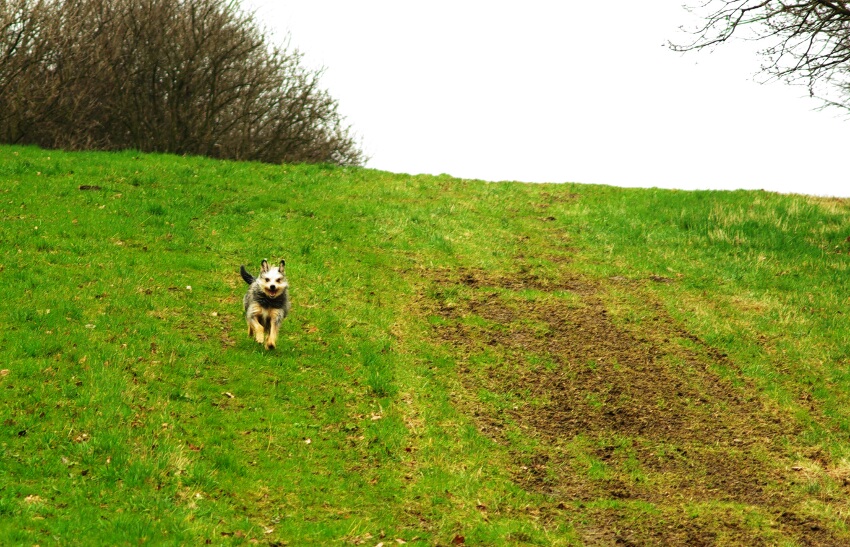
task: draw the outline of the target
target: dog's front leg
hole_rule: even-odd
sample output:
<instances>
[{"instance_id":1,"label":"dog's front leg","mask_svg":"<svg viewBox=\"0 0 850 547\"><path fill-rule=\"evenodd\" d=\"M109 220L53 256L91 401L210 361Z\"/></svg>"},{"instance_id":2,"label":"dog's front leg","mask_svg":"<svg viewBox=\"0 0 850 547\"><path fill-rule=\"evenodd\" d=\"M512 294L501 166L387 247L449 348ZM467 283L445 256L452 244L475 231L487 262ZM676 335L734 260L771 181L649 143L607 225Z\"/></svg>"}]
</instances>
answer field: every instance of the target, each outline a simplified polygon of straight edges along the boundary
<instances>
[{"instance_id":1,"label":"dog's front leg","mask_svg":"<svg viewBox=\"0 0 850 547\"><path fill-rule=\"evenodd\" d=\"M249 335L253 334L255 341L260 344L263 344L264 340L264 329L262 325L254 315L249 320Z\"/></svg>"},{"instance_id":2,"label":"dog's front leg","mask_svg":"<svg viewBox=\"0 0 850 547\"><path fill-rule=\"evenodd\" d=\"M256 306L250 306L246 313L246 321L248 325L249 332L249 336L253 336L257 343L263 344L264 339L264 330L263 325L258 321L258 315L263 311Z\"/></svg>"},{"instance_id":3,"label":"dog's front leg","mask_svg":"<svg viewBox=\"0 0 850 547\"><path fill-rule=\"evenodd\" d=\"M275 309L271 312L269 320L269 330L267 338L266 336L265 347L268 349L275 349L280 325L282 320L282 310Z\"/></svg>"}]
</instances>

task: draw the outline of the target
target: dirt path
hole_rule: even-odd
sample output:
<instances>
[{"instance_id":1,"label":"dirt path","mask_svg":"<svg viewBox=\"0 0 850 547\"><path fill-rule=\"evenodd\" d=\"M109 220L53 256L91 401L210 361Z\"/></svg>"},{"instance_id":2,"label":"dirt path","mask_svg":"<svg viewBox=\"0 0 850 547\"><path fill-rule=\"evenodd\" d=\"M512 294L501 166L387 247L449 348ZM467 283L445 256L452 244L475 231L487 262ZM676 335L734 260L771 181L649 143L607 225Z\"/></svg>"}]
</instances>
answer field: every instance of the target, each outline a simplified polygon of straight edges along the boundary
<instances>
[{"instance_id":1,"label":"dirt path","mask_svg":"<svg viewBox=\"0 0 850 547\"><path fill-rule=\"evenodd\" d=\"M647 304L653 315L648 327L627 330L610 320L600 285L574 276L548 282L526 274L499 278L478 270L434 271L428 298L423 298L424 312L441 319L434 327L437 337L453 349L467 394L465 411L474 416L482 432L509 446L509 433L528 437L528 446L512 449L515 481L526 489L581 507L588 522L576 523L588 544L738 544L757 545L790 539L802 545L837 545L843 542L829 531L829 525L798 512L805 500L791 487L797 479L790 456L798 430L793 418L784 414L735 374L737 370L727 357L684 330L658 306ZM481 401L480 392L505 395L499 404ZM733 372L734 383L713 372L719 367ZM654 518L633 509L651 506ZM753 514L765 522L754 527Z\"/></svg>"}]
</instances>

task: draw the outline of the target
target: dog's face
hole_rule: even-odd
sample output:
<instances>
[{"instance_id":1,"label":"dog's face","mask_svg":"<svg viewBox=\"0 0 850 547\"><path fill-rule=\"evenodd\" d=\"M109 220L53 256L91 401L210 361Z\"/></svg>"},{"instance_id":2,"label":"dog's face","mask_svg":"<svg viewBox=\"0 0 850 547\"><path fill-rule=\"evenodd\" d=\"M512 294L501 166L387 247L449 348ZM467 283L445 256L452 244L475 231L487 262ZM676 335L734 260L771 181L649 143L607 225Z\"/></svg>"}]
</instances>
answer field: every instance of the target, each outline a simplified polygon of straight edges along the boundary
<instances>
[{"instance_id":1,"label":"dog's face","mask_svg":"<svg viewBox=\"0 0 850 547\"><path fill-rule=\"evenodd\" d=\"M262 260L261 271L257 281L265 294L273 299L278 296L289 286L285 274L285 261L281 260L279 266L272 268L266 260Z\"/></svg>"}]
</instances>

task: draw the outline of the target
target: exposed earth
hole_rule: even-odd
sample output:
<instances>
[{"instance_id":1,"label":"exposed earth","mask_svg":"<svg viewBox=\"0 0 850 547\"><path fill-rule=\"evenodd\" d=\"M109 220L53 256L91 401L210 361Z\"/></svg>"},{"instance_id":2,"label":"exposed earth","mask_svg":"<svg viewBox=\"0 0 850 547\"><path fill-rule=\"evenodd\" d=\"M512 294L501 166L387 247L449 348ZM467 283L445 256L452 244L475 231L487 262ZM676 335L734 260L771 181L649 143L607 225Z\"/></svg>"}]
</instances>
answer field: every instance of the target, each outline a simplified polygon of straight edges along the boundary
<instances>
[{"instance_id":1,"label":"exposed earth","mask_svg":"<svg viewBox=\"0 0 850 547\"><path fill-rule=\"evenodd\" d=\"M526 490L546 495L552 506L541 508L541 518L570 519L587 545L759 545L790 540L800 545L839 545L843 542L822 522L801 510L806 470L800 467L799 454L806 449L798 441L798 423L747 382L728 357L685 330L658 304L643 302L645 320L631 324L612 317L602 284L567 274L558 280L542 279L528 273L496 277L478 269L443 270L434 271L422 303L440 342L448 345L457 362L464 390L463 410L473 416L482 432L500 444L515 446L517 437L527 440L511 452L513 479ZM807 450L805 464L825 471L831 465L826 455ZM660 277L646 282L673 282Z\"/></svg>"}]
</instances>

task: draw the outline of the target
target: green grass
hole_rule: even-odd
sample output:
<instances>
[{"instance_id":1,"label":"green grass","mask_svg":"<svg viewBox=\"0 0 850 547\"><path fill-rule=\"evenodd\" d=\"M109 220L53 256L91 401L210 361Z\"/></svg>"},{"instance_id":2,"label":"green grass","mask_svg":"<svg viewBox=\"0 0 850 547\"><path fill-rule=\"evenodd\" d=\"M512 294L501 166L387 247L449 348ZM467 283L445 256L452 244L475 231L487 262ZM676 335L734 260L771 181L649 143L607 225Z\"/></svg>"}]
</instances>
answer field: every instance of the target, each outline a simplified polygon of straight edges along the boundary
<instances>
[{"instance_id":1,"label":"green grass","mask_svg":"<svg viewBox=\"0 0 850 547\"><path fill-rule=\"evenodd\" d=\"M850 326L850 202L757 192L687 192L580 185L494 183L323 166L275 166L134 153L73 153L3 146L0 154L0 543L49 545L136 544L396 544L449 545L460 536L471 545L695 544L802 544L813 537L824 544L850 542ZM241 312L240 263L255 271L261 259L286 259L293 307L273 352L250 340ZM637 427L648 412L663 418L653 430ZM713 421L720 426L705 435L695 426ZM675 428L658 430L666 411ZM660 376L645 379L644 361ZM651 386L669 380L670 390Z\"/></svg>"}]
</instances>

